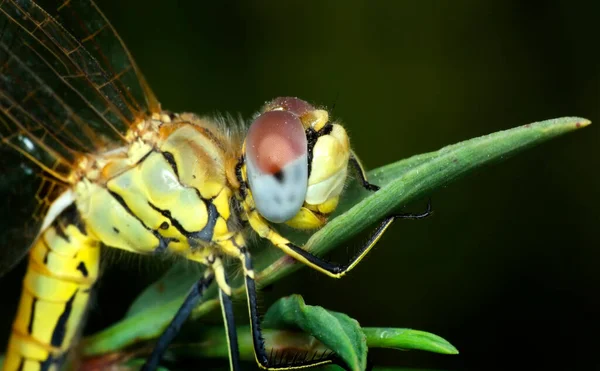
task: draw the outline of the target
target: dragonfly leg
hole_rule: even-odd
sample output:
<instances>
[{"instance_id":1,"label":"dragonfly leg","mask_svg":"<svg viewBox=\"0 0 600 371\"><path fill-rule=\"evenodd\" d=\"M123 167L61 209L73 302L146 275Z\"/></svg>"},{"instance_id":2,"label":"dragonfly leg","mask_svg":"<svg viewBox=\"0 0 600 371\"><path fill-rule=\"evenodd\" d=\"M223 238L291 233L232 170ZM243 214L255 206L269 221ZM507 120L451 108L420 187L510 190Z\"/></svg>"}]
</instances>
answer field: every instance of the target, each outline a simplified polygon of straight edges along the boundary
<instances>
[{"instance_id":1,"label":"dragonfly leg","mask_svg":"<svg viewBox=\"0 0 600 371\"><path fill-rule=\"evenodd\" d=\"M380 189L380 187L374 184L370 183L367 179L366 172L360 161L353 150L351 153L349 160L358 176L362 186L366 189L370 191L376 191Z\"/></svg>"},{"instance_id":2,"label":"dragonfly leg","mask_svg":"<svg viewBox=\"0 0 600 371\"><path fill-rule=\"evenodd\" d=\"M256 361L261 369L270 370L291 370L317 366L333 363L340 364L343 368L345 365L340 363L339 358L332 352L327 353L319 356L300 360L300 356L296 362L290 363L272 362L266 350L261 328L260 319L258 311L256 287L250 254L245 248L240 248L241 253L240 257L242 261L250 318L251 329L253 341L254 351Z\"/></svg>"},{"instance_id":3,"label":"dragonfly leg","mask_svg":"<svg viewBox=\"0 0 600 371\"><path fill-rule=\"evenodd\" d=\"M266 238L288 255L302 263L333 278L340 278L353 269L376 244L390 225L397 219L422 219L432 214L431 205L430 201L425 212L418 214L397 214L386 217L379 225L375 231L367 241L358 251L352 259L346 264L340 264L326 261L312 254L301 247L294 244L276 231L255 211L249 216L249 222L253 230L257 232L262 238Z\"/></svg>"},{"instance_id":4,"label":"dragonfly leg","mask_svg":"<svg viewBox=\"0 0 600 371\"><path fill-rule=\"evenodd\" d=\"M168 326L159 338L150 356L140 370L145 371L154 371L158 366L166 350L172 341L179 332L183 324L202 297L203 293L214 280L214 274L211 270L211 272L194 284L183 303Z\"/></svg>"},{"instance_id":5,"label":"dragonfly leg","mask_svg":"<svg viewBox=\"0 0 600 371\"><path fill-rule=\"evenodd\" d=\"M232 297L220 288L219 291L219 296L221 304L223 319L225 327L227 341L229 349L229 355L230 369L233 371L237 371L241 369L240 362L239 347L233 311Z\"/></svg>"}]
</instances>

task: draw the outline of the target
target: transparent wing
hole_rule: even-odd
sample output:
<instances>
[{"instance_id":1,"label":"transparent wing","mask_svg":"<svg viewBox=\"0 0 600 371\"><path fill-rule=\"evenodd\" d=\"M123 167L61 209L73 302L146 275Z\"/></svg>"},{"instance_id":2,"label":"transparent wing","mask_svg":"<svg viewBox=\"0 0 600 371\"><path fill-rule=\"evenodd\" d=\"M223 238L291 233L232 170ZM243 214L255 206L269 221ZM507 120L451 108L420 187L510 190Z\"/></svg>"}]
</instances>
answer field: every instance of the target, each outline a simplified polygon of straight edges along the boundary
<instances>
[{"instance_id":1,"label":"transparent wing","mask_svg":"<svg viewBox=\"0 0 600 371\"><path fill-rule=\"evenodd\" d=\"M0 202L0 208L4 211L2 221L2 233L0 233L0 277L9 270L26 254L32 241L37 234L49 206L54 198L64 190L64 186L53 178L44 175L33 163L26 161L20 153L1 147L0 152Z\"/></svg>"},{"instance_id":2,"label":"transparent wing","mask_svg":"<svg viewBox=\"0 0 600 371\"><path fill-rule=\"evenodd\" d=\"M0 138L3 143L0 188L1 196L10 207L31 214L25 219L34 225L42 219L49 204L70 181L69 176L78 158L84 153L101 151L125 144L125 133L133 124L149 115L160 111L159 105L118 34L91 0L63 1L0 0ZM7 231L3 231L0 236L0 273L29 247L28 242L24 247L8 245ZM15 155L7 155L7 147L17 151ZM27 194L22 197L15 197L14 193Z\"/></svg>"}]
</instances>

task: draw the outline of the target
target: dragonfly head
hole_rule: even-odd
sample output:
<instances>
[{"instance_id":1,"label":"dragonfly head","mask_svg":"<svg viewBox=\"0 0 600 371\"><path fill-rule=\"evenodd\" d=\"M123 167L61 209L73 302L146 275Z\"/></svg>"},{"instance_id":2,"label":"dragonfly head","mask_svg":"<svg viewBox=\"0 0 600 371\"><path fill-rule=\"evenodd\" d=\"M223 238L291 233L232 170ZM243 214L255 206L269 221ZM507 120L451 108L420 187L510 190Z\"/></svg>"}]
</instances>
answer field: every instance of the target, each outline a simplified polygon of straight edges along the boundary
<instances>
[{"instance_id":1,"label":"dragonfly head","mask_svg":"<svg viewBox=\"0 0 600 371\"><path fill-rule=\"evenodd\" d=\"M349 140L345 130L340 124L330 122L328 112L314 107L305 101L291 97L280 97L266 104L250 126L243 147L246 170L243 174L249 184L250 196L258 212L269 221L277 223L285 223L293 227L304 229L316 228L324 224L327 216L336 208L345 183L350 152Z\"/></svg>"}]
</instances>

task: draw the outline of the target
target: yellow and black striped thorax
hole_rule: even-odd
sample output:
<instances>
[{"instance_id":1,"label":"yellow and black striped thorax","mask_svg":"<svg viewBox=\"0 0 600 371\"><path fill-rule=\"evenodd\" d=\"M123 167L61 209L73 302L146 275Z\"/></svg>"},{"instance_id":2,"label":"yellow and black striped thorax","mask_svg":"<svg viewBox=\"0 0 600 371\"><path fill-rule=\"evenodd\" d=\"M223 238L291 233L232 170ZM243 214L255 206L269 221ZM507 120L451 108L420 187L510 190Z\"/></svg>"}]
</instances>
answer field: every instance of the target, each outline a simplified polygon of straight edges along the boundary
<instances>
[{"instance_id":1,"label":"yellow and black striped thorax","mask_svg":"<svg viewBox=\"0 0 600 371\"><path fill-rule=\"evenodd\" d=\"M138 124L129 135L132 139L130 145L86 160L87 167L75 187L75 201L82 218L91 234L106 245L138 253L175 252L195 261L203 261L220 242L231 239L240 229L238 205L228 175L229 169L235 168L235 148L232 142L213 121L204 120L190 114L172 115L164 114Z\"/></svg>"}]
</instances>

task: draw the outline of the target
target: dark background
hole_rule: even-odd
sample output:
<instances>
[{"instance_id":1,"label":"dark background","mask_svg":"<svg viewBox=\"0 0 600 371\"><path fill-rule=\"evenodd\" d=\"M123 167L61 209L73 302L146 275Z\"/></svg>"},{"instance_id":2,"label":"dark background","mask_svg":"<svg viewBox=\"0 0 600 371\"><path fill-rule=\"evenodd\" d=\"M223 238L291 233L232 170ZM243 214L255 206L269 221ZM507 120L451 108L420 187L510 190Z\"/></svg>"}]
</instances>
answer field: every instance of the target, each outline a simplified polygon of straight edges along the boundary
<instances>
[{"instance_id":1,"label":"dark background","mask_svg":"<svg viewBox=\"0 0 600 371\"><path fill-rule=\"evenodd\" d=\"M581 116L596 122L591 127L548 142L502 163L478 171L432 195L436 215L424 221L397 223L364 262L343 280L336 281L306 269L283 280L262 296L266 303L292 293L301 293L308 303L347 313L366 326L410 327L439 334L460 349L459 356L444 356L421 352L371 351L376 364L454 370L509 369L600 369L597 334L600 330L598 296L600 289L599 193L600 76L598 24L600 1L522 1L281 1L242 3L125 0L99 3L124 39L166 110L203 113L224 112L239 113L247 118L268 99L293 94L320 105L335 106L334 116L344 121L355 149L369 169L466 139L532 122L562 116ZM133 295L154 271L131 259L121 259L107 274L89 327L94 330L120 318ZM3 298L1 328L7 334L24 269L23 264L0 281ZM348 241L350 253L365 238ZM336 257L343 258L346 252L342 247Z\"/></svg>"}]
</instances>

